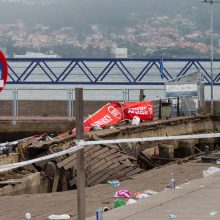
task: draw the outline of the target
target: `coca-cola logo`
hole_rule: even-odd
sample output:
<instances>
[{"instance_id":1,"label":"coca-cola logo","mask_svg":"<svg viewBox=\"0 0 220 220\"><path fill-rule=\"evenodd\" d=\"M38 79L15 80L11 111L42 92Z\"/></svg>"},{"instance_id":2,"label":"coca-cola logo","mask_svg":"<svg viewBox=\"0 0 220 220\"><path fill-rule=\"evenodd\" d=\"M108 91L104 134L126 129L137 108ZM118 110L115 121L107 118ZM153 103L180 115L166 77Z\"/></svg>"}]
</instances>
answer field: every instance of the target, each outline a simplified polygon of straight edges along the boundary
<instances>
[{"instance_id":1,"label":"coca-cola logo","mask_svg":"<svg viewBox=\"0 0 220 220\"><path fill-rule=\"evenodd\" d=\"M115 107L111 106L109 106L108 109L109 113L113 116L118 119L121 119L121 114Z\"/></svg>"}]
</instances>

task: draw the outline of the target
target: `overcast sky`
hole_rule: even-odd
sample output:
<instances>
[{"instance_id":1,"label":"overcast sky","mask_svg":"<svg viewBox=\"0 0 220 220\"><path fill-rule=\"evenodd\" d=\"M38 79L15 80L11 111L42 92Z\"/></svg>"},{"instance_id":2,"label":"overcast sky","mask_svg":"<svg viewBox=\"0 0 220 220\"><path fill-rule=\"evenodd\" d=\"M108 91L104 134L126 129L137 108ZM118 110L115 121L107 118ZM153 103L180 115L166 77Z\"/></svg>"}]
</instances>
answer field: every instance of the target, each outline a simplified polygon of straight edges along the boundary
<instances>
[{"instance_id":1,"label":"overcast sky","mask_svg":"<svg viewBox=\"0 0 220 220\"><path fill-rule=\"evenodd\" d=\"M14 23L19 19L23 20L26 23L34 24L41 23L48 25L74 25L79 27L92 24L100 24L116 26L129 22L134 15L138 16L142 19L153 16L167 15L171 17L181 13L184 16L191 16L194 20L193 14L197 15L196 19L202 23L203 23L205 19L209 19L209 4L202 4L200 0L107 0L34 0L0 0L0 23ZM216 3L215 10L215 18L217 15L220 7ZM216 18L215 20L220 20Z\"/></svg>"}]
</instances>

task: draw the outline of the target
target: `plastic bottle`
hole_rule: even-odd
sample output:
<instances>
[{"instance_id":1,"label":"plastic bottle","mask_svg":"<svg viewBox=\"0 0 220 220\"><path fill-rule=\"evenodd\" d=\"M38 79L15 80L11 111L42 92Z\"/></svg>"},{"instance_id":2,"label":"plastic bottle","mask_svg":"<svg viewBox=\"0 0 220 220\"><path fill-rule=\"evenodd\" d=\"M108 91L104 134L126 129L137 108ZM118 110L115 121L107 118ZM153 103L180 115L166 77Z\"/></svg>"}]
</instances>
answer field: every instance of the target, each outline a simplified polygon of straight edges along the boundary
<instances>
[{"instance_id":1,"label":"plastic bottle","mask_svg":"<svg viewBox=\"0 0 220 220\"><path fill-rule=\"evenodd\" d=\"M173 173L171 173L170 187L170 189L175 189L176 185L176 180L174 178Z\"/></svg>"},{"instance_id":2,"label":"plastic bottle","mask_svg":"<svg viewBox=\"0 0 220 220\"><path fill-rule=\"evenodd\" d=\"M96 209L96 220L102 220L103 218L102 217L103 213L103 209L101 205L98 205Z\"/></svg>"}]
</instances>

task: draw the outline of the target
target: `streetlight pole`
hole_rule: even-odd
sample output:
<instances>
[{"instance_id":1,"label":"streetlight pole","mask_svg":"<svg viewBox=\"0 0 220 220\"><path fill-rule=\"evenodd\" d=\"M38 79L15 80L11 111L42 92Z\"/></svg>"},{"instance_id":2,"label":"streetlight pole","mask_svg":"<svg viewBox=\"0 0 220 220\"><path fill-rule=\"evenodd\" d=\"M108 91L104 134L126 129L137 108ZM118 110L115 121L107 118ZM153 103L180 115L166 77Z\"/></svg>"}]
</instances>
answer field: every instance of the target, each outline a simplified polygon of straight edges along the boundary
<instances>
[{"instance_id":1,"label":"streetlight pole","mask_svg":"<svg viewBox=\"0 0 220 220\"><path fill-rule=\"evenodd\" d=\"M213 21L213 2L214 4L213 0L210 0L210 5L211 21L211 43L210 41L211 45L210 43L211 47L211 64L210 68L211 84L211 113L212 115L214 111L214 107L213 92L213 65L214 49L214 36Z\"/></svg>"},{"instance_id":2,"label":"streetlight pole","mask_svg":"<svg viewBox=\"0 0 220 220\"><path fill-rule=\"evenodd\" d=\"M211 86L211 114L213 114L214 110L214 103L213 98L214 100L213 93L213 83L214 85L213 78L213 67L214 51L214 36L213 19L213 13L214 15L213 10L214 8L213 7L214 3L219 3L219 1L217 0L216 1L212 0L205 0L202 2L206 3L210 3L210 7L211 21L211 28L210 33L211 37L210 46L211 55L210 60L211 58L210 69Z\"/></svg>"},{"instance_id":3,"label":"streetlight pole","mask_svg":"<svg viewBox=\"0 0 220 220\"><path fill-rule=\"evenodd\" d=\"M213 59L214 55L213 48L214 42L213 44L214 38L213 34L214 36L213 23L213 2L214 4L213 0L204 0L203 3L210 3L210 9L211 19L210 23L211 21L210 36L211 36L210 45L211 56L210 57L211 60L210 65L210 70L211 86L211 104L210 111L211 109L211 113L212 115L214 110L213 93Z\"/></svg>"}]
</instances>

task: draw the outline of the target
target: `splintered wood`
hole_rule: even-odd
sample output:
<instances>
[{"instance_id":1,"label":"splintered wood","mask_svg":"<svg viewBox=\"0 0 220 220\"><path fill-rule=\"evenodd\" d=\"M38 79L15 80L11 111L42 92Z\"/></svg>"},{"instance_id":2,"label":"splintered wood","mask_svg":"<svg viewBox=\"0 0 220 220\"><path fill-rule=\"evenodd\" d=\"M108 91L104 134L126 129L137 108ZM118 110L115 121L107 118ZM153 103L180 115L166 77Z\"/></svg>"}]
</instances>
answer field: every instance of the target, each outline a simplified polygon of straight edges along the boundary
<instances>
[{"instance_id":1,"label":"splintered wood","mask_svg":"<svg viewBox=\"0 0 220 220\"><path fill-rule=\"evenodd\" d=\"M120 145L114 144L105 144L101 145L94 145L85 147L85 162L86 184L87 186L91 186L107 182L114 179L121 180L126 180L131 176L138 173L142 172L142 169L138 165L136 157L128 154ZM76 187L77 179L77 158L76 153L73 153L47 161L39 162L33 165L37 170L46 175L50 180L50 191L56 191L72 189ZM48 141L44 141L38 142L34 141L24 145L20 147L22 154L26 156L26 160L46 155L66 149L67 149L75 145L75 136L63 137L59 139L55 139ZM86 140L103 140L94 134L84 138Z\"/></svg>"},{"instance_id":2,"label":"splintered wood","mask_svg":"<svg viewBox=\"0 0 220 220\"><path fill-rule=\"evenodd\" d=\"M109 180L115 179L122 180L126 179L132 175L138 173L142 171L139 167L136 162L136 158L128 155L124 152L116 145L108 144L104 144L106 145L101 145L89 146L85 148L85 160L86 182L87 186L90 186L98 184L107 182ZM72 169L75 174L77 173L76 160L76 152L68 157L58 163L57 162L57 167L66 171ZM101 139L93 135L92 139L94 140ZM76 179L76 176L72 177ZM72 180L71 182L77 182Z\"/></svg>"}]
</instances>

